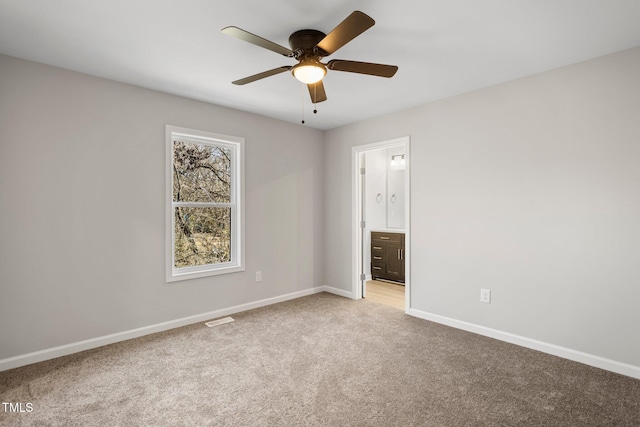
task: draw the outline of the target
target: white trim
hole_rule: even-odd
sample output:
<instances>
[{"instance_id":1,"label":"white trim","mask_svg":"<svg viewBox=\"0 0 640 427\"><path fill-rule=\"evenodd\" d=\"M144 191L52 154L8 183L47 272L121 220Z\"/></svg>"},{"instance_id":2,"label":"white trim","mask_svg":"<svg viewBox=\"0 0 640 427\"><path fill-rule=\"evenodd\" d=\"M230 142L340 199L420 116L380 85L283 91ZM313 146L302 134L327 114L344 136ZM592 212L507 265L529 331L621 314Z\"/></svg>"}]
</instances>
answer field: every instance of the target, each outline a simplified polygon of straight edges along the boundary
<instances>
[{"instance_id":1,"label":"white trim","mask_svg":"<svg viewBox=\"0 0 640 427\"><path fill-rule=\"evenodd\" d=\"M348 291L341 289L328 286L324 286L322 287L323 291L337 295L343 297L351 299L356 299L354 296L353 292Z\"/></svg>"},{"instance_id":2,"label":"white trim","mask_svg":"<svg viewBox=\"0 0 640 427\"><path fill-rule=\"evenodd\" d=\"M340 290L319 286L304 290L231 307L182 318L157 324L95 338L12 357L0 360L0 372L19 367L60 357L95 348L176 328L217 318L298 298L325 291L334 293L330 289Z\"/></svg>"},{"instance_id":3,"label":"white trim","mask_svg":"<svg viewBox=\"0 0 640 427\"><path fill-rule=\"evenodd\" d=\"M632 365L571 349L498 330L467 322L415 309L409 309L406 314L423 319L492 338L520 346L556 356L591 366L613 372L634 378L640 379L640 367Z\"/></svg>"},{"instance_id":4,"label":"white trim","mask_svg":"<svg viewBox=\"0 0 640 427\"><path fill-rule=\"evenodd\" d=\"M360 286L360 265L361 259L364 255L360 246L361 232L360 222L361 198L361 188L358 182L361 178L360 169L360 154L367 151L404 145L405 149L405 171L406 175L405 184L405 312L407 313L411 306L411 211L410 201L411 197L410 187L411 173L410 135L399 138L356 146L352 147L352 219L352 289L353 299L362 299L362 292Z\"/></svg>"},{"instance_id":5,"label":"white trim","mask_svg":"<svg viewBox=\"0 0 640 427\"><path fill-rule=\"evenodd\" d=\"M0 372L31 364L48 360L107 345L217 318L231 315L241 312L322 292L326 292L350 299L355 299L352 292L347 291L329 286L318 286L309 289L209 312L122 332L95 338L12 357L0 360ZM628 376L633 378L640 379L640 367L604 358L579 351L543 342L482 326L415 309L409 309L406 313L412 316L503 341L595 367Z\"/></svg>"}]
</instances>

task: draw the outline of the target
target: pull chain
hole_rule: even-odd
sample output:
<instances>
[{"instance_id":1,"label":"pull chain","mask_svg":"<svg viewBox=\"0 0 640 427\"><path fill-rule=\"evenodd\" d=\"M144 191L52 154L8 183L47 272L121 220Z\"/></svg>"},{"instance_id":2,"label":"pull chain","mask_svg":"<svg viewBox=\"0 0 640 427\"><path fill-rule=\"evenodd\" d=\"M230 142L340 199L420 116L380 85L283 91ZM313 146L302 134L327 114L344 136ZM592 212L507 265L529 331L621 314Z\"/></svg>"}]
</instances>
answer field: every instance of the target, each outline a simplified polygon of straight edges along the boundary
<instances>
[{"instance_id":1,"label":"pull chain","mask_svg":"<svg viewBox=\"0 0 640 427\"><path fill-rule=\"evenodd\" d=\"M317 84L318 83L314 84L314 101L317 99ZM317 104L314 102L314 108L313 113L316 114L317 114Z\"/></svg>"},{"instance_id":2,"label":"pull chain","mask_svg":"<svg viewBox=\"0 0 640 427\"><path fill-rule=\"evenodd\" d=\"M302 118L301 123L304 124L305 124L304 115L304 96L305 94L303 89L302 91L302 99L301 97L302 105Z\"/></svg>"},{"instance_id":3,"label":"pull chain","mask_svg":"<svg viewBox=\"0 0 640 427\"><path fill-rule=\"evenodd\" d=\"M303 88L302 93L302 109L301 107L302 113L302 118L301 123L305 125L305 91ZM314 85L314 95L313 100L317 99L317 85ZM317 103L313 102L313 103L314 108L312 113L317 114Z\"/></svg>"}]
</instances>

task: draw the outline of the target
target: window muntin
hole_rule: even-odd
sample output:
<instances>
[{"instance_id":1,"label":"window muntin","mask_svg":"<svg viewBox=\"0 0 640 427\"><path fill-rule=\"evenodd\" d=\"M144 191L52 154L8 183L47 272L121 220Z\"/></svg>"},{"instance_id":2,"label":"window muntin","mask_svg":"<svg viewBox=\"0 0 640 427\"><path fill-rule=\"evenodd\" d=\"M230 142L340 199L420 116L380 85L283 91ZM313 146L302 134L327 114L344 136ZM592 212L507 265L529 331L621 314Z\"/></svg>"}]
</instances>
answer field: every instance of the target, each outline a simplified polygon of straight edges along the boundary
<instances>
[{"instance_id":1,"label":"window muntin","mask_svg":"<svg viewBox=\"0 0 640 427\"><path fill-rule=\"evenodd\" d=\"M167 236L167 282L244 270L243 259L242 175L243 139L187 129L167 126L168 187Z\"/></svg>"}]
</instances>

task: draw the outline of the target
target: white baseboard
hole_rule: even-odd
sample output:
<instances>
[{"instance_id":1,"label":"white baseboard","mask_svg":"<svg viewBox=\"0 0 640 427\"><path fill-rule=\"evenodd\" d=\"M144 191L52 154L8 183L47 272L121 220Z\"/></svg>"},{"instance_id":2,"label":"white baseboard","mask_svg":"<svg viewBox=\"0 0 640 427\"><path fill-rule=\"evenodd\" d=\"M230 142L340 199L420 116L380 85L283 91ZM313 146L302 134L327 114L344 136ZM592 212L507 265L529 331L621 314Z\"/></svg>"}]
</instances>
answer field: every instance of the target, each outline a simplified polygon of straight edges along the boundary
<instances>
[{"instance_id":1,"label":"white baseboard","mask_svg":"<svg viewBox=\"0 0 640 427\"><path fill-rule=\"evenodd\" d=\"M634 378L640 379L640 367L608 359L568 348L555 345L502 331L430 313L415 309L408 309L407 314L420 318L478 334L514 344L595 367L613 372Z\"/></svg>"},{"instance_id":2,"label":"white baseboard","mask_svg":"<svg viewBox=\"0 0 640 427\"><path fill-rule=\"evenodd\" d=\"M0 360L0 372L11 369L83 351L126 340L164 331L237 313L261 307L326 291L332 292L322 285L313 288L231 307L148 326L73 343Z\"/></svg>"},{"instance_id":3,"label":"white baseboard","mask_svg":"<svg viewBox=\"0 0 640 427\"><path fill-rule=\"evenodd\" d=\"M319 286L313 288L214 311L113 334L12 357L0 360L0 372L11 369L95 348L114 343L217 318L302 297L321 292L327 292L347 298L352 299L354 293L329 286ZM414 309L408 309L407 314L420 318L493 338L575 361L638 379L640 379L640 367L623 363L559 346L466 322Z\"/></svg>"},{"instance_id":4,"label":"white baseboard","mask_svg":"<svg viewBox=\"0 0 640 427\"><path fill-rule=\"evenodd\" d=\"M329 286L323 286L322 289L324 291L330 293L347 298L351 299L355 299L353 295L353 292L340 289Z\"/></svg>"}]
</instances>

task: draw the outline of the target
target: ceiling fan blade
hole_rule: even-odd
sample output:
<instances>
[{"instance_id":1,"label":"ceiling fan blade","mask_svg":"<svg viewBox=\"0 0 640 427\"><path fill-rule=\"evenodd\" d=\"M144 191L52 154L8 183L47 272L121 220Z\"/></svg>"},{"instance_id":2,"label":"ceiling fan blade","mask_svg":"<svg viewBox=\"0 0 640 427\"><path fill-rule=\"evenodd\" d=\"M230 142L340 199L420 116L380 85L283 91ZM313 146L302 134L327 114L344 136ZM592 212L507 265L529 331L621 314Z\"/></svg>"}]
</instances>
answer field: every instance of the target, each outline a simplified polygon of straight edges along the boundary
<instances>
[{"instance_id":1,"label":"ceiling fan blade","mask_svg":"<svg viewBox=\"0 0 640 427\"><path fill-rule=\"evenodd\" d=\"M283 55L289 57L293 57L294 53L289 49L278 44L253 34L234 26L230 26L222 29L221 32L225 34L261 47Z\"/></svg>"},{"instance_id":2,"label":"ceiling fan blade","mask_svg":"<svg viewBox=\"0 0 640 427\"><path fill-rule=\"evenodd\" d=\"M390 65L344 60L332 60L327 63L327 68L338 71L357 73L389 78L394 76L398 69L398 66Z\"/></svg>"},{"instance_id":3,"label":"ceiling fan blade","mask_svg":"<svg viewBox=\"0 0 640 427\"><path fill-rule=\"evenodd\" d=\"M325 91L322 80L321 80L316 83L307 85L308 87L312 102L315 103L326 101L327 99Z\"/></svg>"},{"instance_id":4,"label":"ceiling fan blade","mask_svg":"<svg viewBox=\"0 0 640 427\"><path fill-rule=\"evenodd\" d=\"M346 44L375 24L375 22L372 18L360 11L355 11L344 20L318 43L317 47L329 55L333 53Z\"/></svg>"},{"instance_id":5,"label":"ceiling fan blade","mask_svg":"<svg viewBox=\"0 0 640 427\"><path fill-rule=\"evenodd\" d=\"M268 77L288 71L292 68L290 65L281 67L259 73L239 80L231 82L236 85L243 85Z\"/></svg>"}]
</instances>

